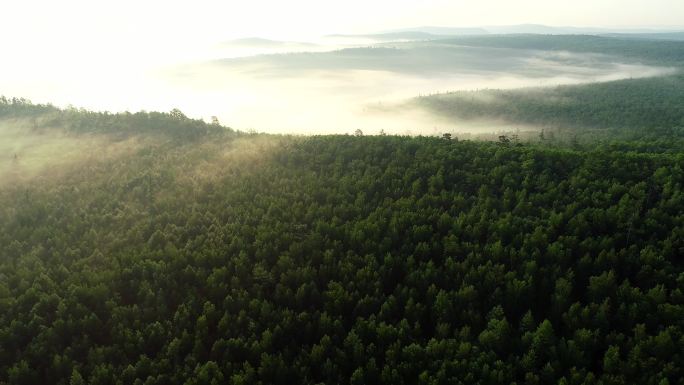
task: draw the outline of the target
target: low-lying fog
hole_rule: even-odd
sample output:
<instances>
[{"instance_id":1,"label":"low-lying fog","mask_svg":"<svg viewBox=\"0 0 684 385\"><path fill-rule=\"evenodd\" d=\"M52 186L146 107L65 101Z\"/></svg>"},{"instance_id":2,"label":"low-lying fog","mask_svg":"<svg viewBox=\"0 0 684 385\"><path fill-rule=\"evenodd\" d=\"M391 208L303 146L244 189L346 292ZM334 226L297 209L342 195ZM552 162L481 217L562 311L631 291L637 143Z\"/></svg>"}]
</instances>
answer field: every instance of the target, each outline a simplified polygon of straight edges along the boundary
<instances>
[{"instance_id":1,"label":"low-lying fog","mask_svg":"<svg viewBox=\"0 0 684 385\"><path fill-rule=\"evenodd\" d=\"M121 140L113 140L105 135L73 135L55 128L47 130L37 130L33 128L42 124L34 119L9 119L0 121L0 188L14 185L22 181L27 181L37 178L47 178L56 176L66 171L69 164L83 163L90 164L131 152L140 147L142 140L134 137Z\"/></svg>"},{"instance_id":2,"label":"low-lying fog","mask_svg":"<svg viewBox=\"0 0 684 385\"><path fill-rule=\"evenodd\" d=\"M381 108L416 96L447 91L555 85L614 80L623 78L655 76L672 72L670 68L646 66L602 55L490 48L447 46L432 42L398 43L379 43L371 48L362 47L373 42L329 38L313 42L281 42L254 38L230 41L162 57L152 55L114 60L108 56L88 55L79 56L79 61L33 54L33 61L22 58L9 59L0 64L0 94L23 97L42 103L50 102L60 106L73 105L95 110L123 111L180 109L189 116L207 120L216 115L222 124L238 129L274 133L351 133L358 129L370 134L383 130L388 133L433 134L443 132L490 132L511 128L488 124L476 127L441 120L424 112Z\"/></svg>"}]
</instances>

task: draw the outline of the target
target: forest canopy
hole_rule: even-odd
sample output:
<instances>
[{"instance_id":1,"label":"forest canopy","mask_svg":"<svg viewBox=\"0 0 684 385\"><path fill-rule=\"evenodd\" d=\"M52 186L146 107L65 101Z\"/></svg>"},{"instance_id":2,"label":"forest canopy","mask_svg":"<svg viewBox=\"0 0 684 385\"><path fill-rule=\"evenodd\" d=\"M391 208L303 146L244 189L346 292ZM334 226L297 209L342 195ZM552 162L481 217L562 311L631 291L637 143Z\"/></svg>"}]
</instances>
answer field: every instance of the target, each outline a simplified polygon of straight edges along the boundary
<instances>
[{"instance_id":1,"label":"forest canopy","mask_svg":"<svg viewBox=\"0 0 684 385\"><path fill-rule=\"evenodd\" d=\"M647 137L649 141L665 137L676 140L681 139L684 121L684 75L679 75L623 80L599 83L505 90L462 91L430 95L414 99L408 103L449 120L458 121L498 120L520 124L524 127L533 127L548 134L557 134L562 137L598 137L605 140L636 139Z\"/></svg>"},{"instance_id":2,"label":"forest canopy","mask_svg":"<svg viewBox=\"0 0 684 385\"><path fill-rule=\"evenodd\" d=\"M412 384L678 384L684 376L684 273L681 256L684 252L684 158L680 151L636 150L653 146L647 139L585 149L526 142L469 142L447 137L333 136L299 138L223 133L197 136L191 141L154 140L125 155L72 164L67 172L0 186L0 383L15 384L291 384L347 383ZM176 132L212 131L213 126L168 114L99 114L4 102L2 117L33 116L35 110L69 123L73 129L118 130L143 137L165 126Z\"/></svg>"},{"instance_id":3,"label":"forest canopy","mask_svg":"<svg viewBox=\"0 0 684 385\"><path fill-rule=\"evenodd\" d=\"M176 108L167 113L161 112L148 112L142 111L134 113L128 112L117 113L97 112L71 107L64 109L48 104L36 104L27 99L19 98L8 98L0 95L0 119L31 119L31 128L40 130L57 128L76 133L101 133L127 135L132 134L159 133L185 140L191 140L212 133L219 133L225 131L226 127L221 127L217 120L209 124L201 120L188 118L183 112Z\"/></svg>"}]
</instances>

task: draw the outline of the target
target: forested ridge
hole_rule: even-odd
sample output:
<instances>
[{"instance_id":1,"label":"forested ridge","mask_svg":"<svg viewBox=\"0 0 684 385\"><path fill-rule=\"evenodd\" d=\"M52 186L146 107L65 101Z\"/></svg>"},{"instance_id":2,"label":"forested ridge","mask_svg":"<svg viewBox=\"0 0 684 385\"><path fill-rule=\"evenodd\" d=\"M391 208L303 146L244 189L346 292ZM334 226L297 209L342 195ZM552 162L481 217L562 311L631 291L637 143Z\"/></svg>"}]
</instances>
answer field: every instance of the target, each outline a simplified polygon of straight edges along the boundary
<instances>
[{"instance_id":1,"label":"forested ridge","mask_svg":"<svg viewBox=\"0 0 684 385\"><path fill-rule=\"evenodd\" d=\"M496 35L462 36L436 40L441 43L455 45L485 47L524 49L551 51L563 51L583 53L605 54L657 65L684 65L684 45L682 41L668 40L641 39L631 35L616 37L588 35L554 35L532 34L509 34L507 35Z\"/></svg>"},{"instance_id":2,"label":"forested ridge","mask_svg":"<svg viewBox=\"0 0 684 385\"><path fill-rule=\"evenodd\" d=\"M562 136L587 135L599 136L603 139L620 138L638 139L648 136L650 140L666 137L676 140L682 138L681 131L684 126L684 75L677 75L638 79L628 79L602 83L523 89L499 90L460 91L417 98L411 103L448 119L467 120L495 119L536 127L549 133L558 133Z\"/></svg>"},{"instance_id":3,"label":"forested ridge","mask_svg":"<svg viewBox=\"0 0 684 385\"><path fill-rule=\"evenodd\" d=\"M584 35L514 35L464 36L435 41L445 45L518 49L553 52L561 55L565 53L610 55L615 61L626 60L632 63L648 64L668 67L675 72L646 78L631 78L639 73L630 74L630 78L605 82L549 87L507 89L487 89L471 91L457 91L418 97L400 108L416 107L452 122L489 121L521 125L521 129L545 132L540 138L585 145L619 139L642 148L649 147L664 151L681 151L681 145L652 146L656 141L681 142L684 119L683 92L684 42L675 40L662 40L646 39L631 35L615 37Z\"/></svg>"},{"instance_id":4,"label":"forested ridge","mask_svg":"<svg viewBox=\"0 0 684 385\"><path fill-rule=\"evenodd\" d=\"M4 120L17 119L27 119L33 131L43 131L47 129L60 129L70 133L101 133L125 135L146 134L160 134L187 141L196 139L209 134L223 132L228 128L220 126L217 119L210 125L201 120L188 118L178 108L168 112L153 112L140 111L135 113L127 112L118 113L98 112L72 107L64 109L48 104L36 104L27 99L0 97L0 119Z\"/></svg>"},{"instance_id":5,"label":"forested ridge","mask_svg":"<svg viewBox=\"0 0 684 385\"><path fill-rule=\"evenodd\" d=\"M73 164L64 172L0 186L0 383L15 384L348 384L680 384L684 375L684 273L681 256L684 251L684 155L661 141L653 145L645 139L585 149L540 144L472 142L429 137L363 136L284 137L239 134L225 129L179 141L175 135L146 144L125 156ZM184 133L184 119L163 114L150 119L178 119L173 133ZM131 129L126 135L148 135Z\"/></svg>"}]
</instances>

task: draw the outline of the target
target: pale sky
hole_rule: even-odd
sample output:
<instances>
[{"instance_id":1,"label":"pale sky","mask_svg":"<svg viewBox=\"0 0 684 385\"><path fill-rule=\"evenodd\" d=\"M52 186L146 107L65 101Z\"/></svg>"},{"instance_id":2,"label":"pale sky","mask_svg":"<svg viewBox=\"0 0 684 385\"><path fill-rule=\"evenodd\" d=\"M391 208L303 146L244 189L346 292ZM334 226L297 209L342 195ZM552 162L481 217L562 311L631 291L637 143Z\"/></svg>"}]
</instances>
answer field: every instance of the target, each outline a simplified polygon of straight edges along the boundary
<instances>
[{"instance_id":1,"label":"pale sky","mask_svg":"<svg viewBox=\"0 0 684 385\"><path fill-rule=\"evenodd\" d=\"M147 42L159 39L164 40L210 37L222 38L253 36L295 38L332 33L368 32L396 28L427 25L440 26L467 26L533 23L562 26L625 27L680 26L684 24L684 0L468 0L356 0L334 1L308 0L247 0L237 1L197 0L193 1L127 0L110 1L88 0L22 0L18 1L4 1L0 9L0 27L3 31L2 40L41 42L56 42L73 39L87 43L102 41L108 44L132 40Z\"/></svg>"},{"instance_id":2,"label":"pale sky","mask_svg":"<svg viewBox=\"0 0 684 385\"><path fill-rule=\"evenodd\" d=\"M684 0L409 0L356 0L334 1L310 0L195 0L191 1L159 0L20 0L16 1L4 0L0 8L0 95L28 97L36 102L52 102L58 105L72 104L94 109L122 110L154 109L167 110L176 106L193 113L193 105L206 105L215 100L226 105L233 100L224 95L202 101L193 94L172 87L159 76L159 69L170 64L209 60L207 53L216 48L218 42L241 37L261 37L273 39L311 41L327 34L367 33L419 26L468 27L532 23L556 26L607 27L635 28L644 27L676 28L684 26ZM193 116L205 116L205 112L197 107ZM244 99L244 92L234 98Z\"/></svg>"},{"instance_id":3,"label":"pale sky","mask_svg":"<svg viewBox=\"0 0 684 385\"><path fill-rule=\"evenodd\" d=\"M684 0L473 0L356 0L334 1L308 0L222 0L175 1L171 0L121 0L113 1L91 0L22 0L18 1L4 1L0 9L0 43L6 55L19 55L29 59L40 52L40 56L73 55L88 50L94 55L112 57L137 55L156 56L233 38L255 36L276 39L309 39L332 33L363 33L406 27L429 26L459 27L532 23L561 26L619 27L674 27L684 25Z\"/></svg>"}]
</instances>

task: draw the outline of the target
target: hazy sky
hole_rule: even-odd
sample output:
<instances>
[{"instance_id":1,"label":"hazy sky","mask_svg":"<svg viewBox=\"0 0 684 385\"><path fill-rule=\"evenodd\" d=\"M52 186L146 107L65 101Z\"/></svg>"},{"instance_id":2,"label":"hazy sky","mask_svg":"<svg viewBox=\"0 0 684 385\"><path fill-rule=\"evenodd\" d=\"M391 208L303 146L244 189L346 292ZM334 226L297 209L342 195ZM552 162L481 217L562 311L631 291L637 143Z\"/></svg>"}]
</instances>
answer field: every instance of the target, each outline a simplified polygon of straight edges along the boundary
<instances>
[{"instance_id":1,"label":"hazy sky","mask_svg":"<svg viewBox=\"0 0 684 385\"><path fill-rule=\"evenodd\" d=\"M105 57L125 62L136 56L166 60L168 55L181 53L199 46L231 38L255 36L279 39L305 39L331 33L359 33L415 26L470 26L536 23L551 25L643 27L656 26L680 26L684 24L684 1L680 0L456 0L358 0L331 1L311 0L202 0L186 1L162 0L123 0L113 1L91 0L23 0L19 1L4 1L0 10L0 42L5 55L19 55L24 62L36 57L82 57L85 50L100 58Z\"/></svg>"},{"instance_id":2,"label":"hazy sky","mask_svg":"<svg viewBox=\"0 0 684 385\"><path fill-rule=\"evenodd\" d=\"M600 26L675 26L684 24L684 0L467 0L358 0L332 1L310 0L247 0L236 1L199 0L191 1L129 0L108 1L94 0L23 0L3 2L0 13L0 27L4 30L2 40L57 42L64 39L72 39L88 44L94 43L96 38L106 42L135 40L144 42L160 39L180 39L202 37L237 37L241 36L294 37L329 33L362 32L420 25L465 26L534 23L555 25Z\"/></svg>"},{"instance_id":3,"label":"hazy sky","mask_svg":"<svg viewBox=\"0 0 684 385\"><path fill-rule=\"evenodd\" d=\"M27 97L37 102L52 102L58 105L72 104L95 109L122 110L155 109L168 110L173 106L200 116L206 115L201 109L192 110L194 105L236 105L244 100L250 88L246 89L233 99L222 94L199 99L193 92L175 88L159 75L161 69L175 63L201 62L215 57L217 43L230 39L255 36L283 40L314 40L323 35L337 33L363 33L418 26L466 27L531 23L559 26L611 27L674 27L684 24L684 0L392 0L222 0L177 1L173 0L25 0L7 1L0 6L0 95ZM263 94L254 95L255 106L263 106ZM220 106L212 110L212 114L222 114ZM226 89L237 88L231 84Z\"/></svg>"}]
</instances>

